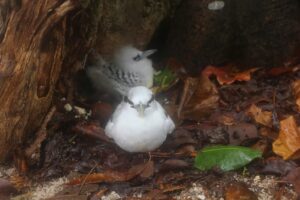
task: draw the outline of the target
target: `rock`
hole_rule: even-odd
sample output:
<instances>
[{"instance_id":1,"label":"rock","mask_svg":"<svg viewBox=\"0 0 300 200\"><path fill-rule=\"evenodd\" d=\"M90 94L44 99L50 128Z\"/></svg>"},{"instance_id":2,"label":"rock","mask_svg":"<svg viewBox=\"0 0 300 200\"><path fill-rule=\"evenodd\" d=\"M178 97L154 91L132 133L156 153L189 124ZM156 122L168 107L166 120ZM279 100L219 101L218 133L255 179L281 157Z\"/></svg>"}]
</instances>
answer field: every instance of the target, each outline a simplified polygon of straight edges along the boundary
<instances>
[{"instance_id":1,"label":"rock","mask_svg":"<svg viewBox=\"0 0 300 200\"><path fill-rule=\"evenodd\" d=\"M103 0L100 10L101 19L98 25L98 36L95 47L100 54L105 55L110 55L121 45L128 44L132 44L141 49L145 48L152 38L155 32L165 18L169 16L170 12L174 9L174 1L170 0L160 1L150 0L130 1L108 0Z\"/></svg>"},{"instance_id":2,"label":"rock","mask_svg":"<svg viewBox=\"0 0 300 200\"><path fill-rule=\"evenodd\" d=\"M256 0L247 0L243 1L235 0L229 0L217 1L205 0L201 1L195 0L183 1L176 13L171 28L167 43L166 52L169 56L177 58L186 67L189 72L194 73L198 72L207 65L221 65L228 62L236 63L244 67L267 67L282 66L288 62L297 62L293 59L299 58L300 34L300 19L299 15L300 11L299 2L295 0L289 0L285 1L277 0L268 0L264 1Z\"/></svg>"}]
</instances>

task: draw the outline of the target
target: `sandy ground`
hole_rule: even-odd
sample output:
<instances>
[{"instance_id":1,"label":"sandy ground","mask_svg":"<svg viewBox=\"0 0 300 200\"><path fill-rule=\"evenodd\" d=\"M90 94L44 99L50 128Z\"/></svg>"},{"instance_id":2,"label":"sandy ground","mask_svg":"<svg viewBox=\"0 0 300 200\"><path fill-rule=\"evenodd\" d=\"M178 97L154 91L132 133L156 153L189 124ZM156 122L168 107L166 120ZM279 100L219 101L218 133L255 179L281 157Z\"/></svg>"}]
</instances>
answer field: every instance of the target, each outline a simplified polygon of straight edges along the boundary
<instances>
[{"instance_id":1,"label":"sandy ground","mask_svg":"<svg viewBox=\"0 0 300 200\"><path fill-rule=\"evenodd\" d=\"M222 200L226 199L224 189L228 183L228 181L245 185L249 190L255 194L258 200L271 200L276 199L285 200L296 200L297 196L291 185L282 184L279 177L259 175L253 176L241 174L234 172L226 173L219 179L215 181L209 186L206 183L199 181L189 184L186 188L181 191L169 194L172 198L179 200ZM30 200L51 199L51 200L58 199L75 199L73 200L82 199L86 199L90 198L93 191L88 190L97 190L97 184L93 184L95 187L88 187L82 191L80 195L66 195L66 191L70 192L70 189L64 185L69 181L66 176L46 182L38 183L31 183L31 187L27 188L27 192L16 196L11 199L16 200ZM104 200L114 200L128 198L122 194L113 191L108 188L108 190L93 200L99 199ZM9 180L16 172L14 168L4 167L0 167L0 178ZM142 193L137 193L130 196L136 199L145 199L146 197Z\"/></svg>"}]
</instances>

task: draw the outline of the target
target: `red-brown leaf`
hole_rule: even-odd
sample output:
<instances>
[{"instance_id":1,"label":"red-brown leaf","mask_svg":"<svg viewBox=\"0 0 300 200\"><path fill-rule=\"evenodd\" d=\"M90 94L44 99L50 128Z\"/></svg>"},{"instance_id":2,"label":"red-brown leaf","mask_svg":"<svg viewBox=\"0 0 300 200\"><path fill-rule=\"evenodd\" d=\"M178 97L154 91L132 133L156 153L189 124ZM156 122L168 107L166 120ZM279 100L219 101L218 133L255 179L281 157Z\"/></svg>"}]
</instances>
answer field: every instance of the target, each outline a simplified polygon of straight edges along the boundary
<instances>
[{"instance_id":1,"label":"red-brown leaf","mask_svg":"<svg viewBox=\"0 0 300 200\"><path fill-rule=\"evenodd\" d=\"M231 84L236 81L247 81L251 80L251 73L257 70L257 68L250 69L242 72L237 72L234 65L228 65L223 67L208 66L203 70L202 74L208 77L212 76L210 75L215 75L218 81L221 85L227 84Z\"/></svg>"},{"instance_id":2,"label":"red-brown leaf","mask_svg":"<svg viewBox=\"0 0 300 200\"><path fill-rule=\"evenodd\" d=\"M104 182L108 183L119 182L128 181L132 179L143 172L147 166L148 164L148 162L146 163L134 166L127 171L122 172L118 171L108 170L102 173L98 173L86 175L72 180L67 184L71 185L75 185L85 183L100 183Z\"/></svg>"},{"instance_id":3,"label":"red-brown leaf","mask_svg":"<svg viewBox=\"0 0 300 200\"><path fill-rule=\"evenodd\" d=\"M186 119L199 120L206 116L211 114L211 111L215 109L218 105L219 96L216 87L207 77L202 76L199 78L192 78L190 77L185 80L184 88L180 103L178 110L178 115L182 119Z\"/></svg>"},{"instance_id":4,"label":"red-brown leaf","mask_svg":"<svg viewBox=\"0 0 300 200\"><path fill-rule=\"evenodd\" d=\"M250 190L248 188L245 184L241 183L235 183L230 185L226 188L225 195L225 199L228 200L256 200L258 199L254 192L253 192Z\"/></svg>"},{"instance_id":5,"label":"red-brown leaf","mask_svg":"<svg viewBox=\"0 0 300 200\"><path fill-rule=\"evenodd\" d=\"M110 142L110 139L106 136L104 131L102 127L99 126L99 124L91 122L90 123L83 122L76 124L77 125L73 128L74 130L74 131L78 132L88 137L99 139L108 142Z\"/></svg>"}]
</instances>

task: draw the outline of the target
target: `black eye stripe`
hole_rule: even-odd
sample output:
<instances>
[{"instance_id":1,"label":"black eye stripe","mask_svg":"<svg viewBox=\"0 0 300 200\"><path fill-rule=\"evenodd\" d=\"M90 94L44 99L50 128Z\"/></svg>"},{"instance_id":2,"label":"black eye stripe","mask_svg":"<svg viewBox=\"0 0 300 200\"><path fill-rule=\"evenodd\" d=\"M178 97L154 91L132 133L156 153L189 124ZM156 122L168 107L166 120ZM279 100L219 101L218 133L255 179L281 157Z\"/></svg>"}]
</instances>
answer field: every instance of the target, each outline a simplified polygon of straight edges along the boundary
<instances>
[{"instance_id":1,"label":"black eye stripe","mask_svg":"<svg viewBox=\"0 0 300 200\"><path fill-rule=\"evenodd\" d=\"M139 55L136 55L134 58L133 56L133 60L137 61L141 60L141 55L137 54Z\"/></svg>"},{"instance_id":2,"label":"black eye stripe","mask_svg":"<svg viewBox=\"0 0 300 200\"><path fill-rule=\"evenodd\" d=\"M126 95L124 98L124 101L128 103L132 106L134 106L134 104L131 100L130 101Z\"/></svg>"},{"instance_id":3,"label":"black eye stripe","mask_svg":"<svg viewBox=\"0 0 300 200\"><path fill-rule=\"evenodd\" d=\"M134 108L134 103L126 96L124 97L124 101L130 104L132 108L133 106ZM151 99L147 102L146 107L149 107L152 102L153 102L155 98L154 99L154 95L152 95Z\"/></svg>"},{"instance_id":4,"label":"black eye stripe","mask_svg":"<svg viewBox=\"0 0 300 200\"><path fill-rule=\"evenodd\" d=\"M154 95L152 95L151 99L147 102L147 106L149 106L151 102L153 102L155 98L154 99Z\"/></svg>"}]
</instances>

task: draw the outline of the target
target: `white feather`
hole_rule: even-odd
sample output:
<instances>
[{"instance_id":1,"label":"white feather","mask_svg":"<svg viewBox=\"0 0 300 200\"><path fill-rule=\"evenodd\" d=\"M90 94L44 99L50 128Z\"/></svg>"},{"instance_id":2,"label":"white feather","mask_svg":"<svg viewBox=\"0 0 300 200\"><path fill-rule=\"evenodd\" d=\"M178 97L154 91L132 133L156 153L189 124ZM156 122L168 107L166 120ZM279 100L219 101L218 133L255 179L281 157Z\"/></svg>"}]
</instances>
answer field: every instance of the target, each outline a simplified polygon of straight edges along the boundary
<instances>
[{"instance_id":1,"label":"white feather","mask_svg":"<svg viewBox=\"0 0 300 200\"><path fill-rule=\"evenodd\" d=\"M125 102L119 104L112 117L110 121L106 124L105 132L108 137L113 138L116 144L126 151L131 152L144 152L151 151L159 147L165 140L168 134L172 133L175 128L175 125L171 118L168 116L163 108L158 102L154 100L146 110L143 117L140 116L136 109L132 107L129 103ZM128 98L134 103L145 103L151 99L152 93L150 90L142 86L131 88L131 90L128 93Z\"/></svg>"}]
</instances>

